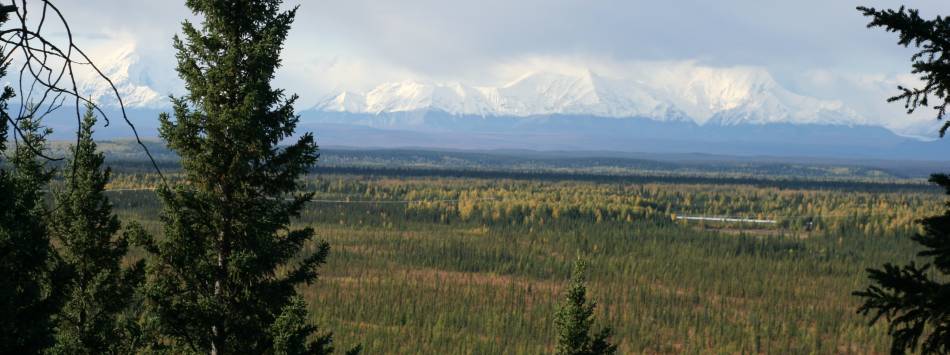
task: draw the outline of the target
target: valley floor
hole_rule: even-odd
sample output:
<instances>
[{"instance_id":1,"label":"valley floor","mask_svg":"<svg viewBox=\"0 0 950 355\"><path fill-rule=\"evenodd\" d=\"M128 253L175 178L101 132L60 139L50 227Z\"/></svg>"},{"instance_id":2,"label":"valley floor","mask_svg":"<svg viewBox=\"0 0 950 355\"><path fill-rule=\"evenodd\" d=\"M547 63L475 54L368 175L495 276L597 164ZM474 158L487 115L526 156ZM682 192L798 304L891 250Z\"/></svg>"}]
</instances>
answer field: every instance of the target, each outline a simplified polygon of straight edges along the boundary
<instances>
[{"instance_id":1,"label":"valley floor","mask_svg":"<svg viewBox=\"0 0 950 355\"><path fill-rule=\"evenodd\" d=\"M332 331L341 350L361 342L367 354L550 354L555 340L554 313L573 261L581 257L589 262L588 280L599 323L613 327L621 353L887 353L889 339L883 326L867 327L868 319L855 314L858 300L849 293L867 285L865 267L910 259L916 250L907 237L914 232L913 219L938 211L943 197L931 192L843 192L732 185L673 184L641 184L493 179L332 175L307 179L305 189L317 192L317 200L297 219L297 226L314 228L318 239L329 241L333 252L318 281L302 290L322 331ZM152 191L129 191L122 188L142 188L154 180L142 175L118 175L110 187L113 201L123 220L140 220L150 232L160 235L159 204ZM777 219L775 227L699 224L674 220L673 214L685 212Z\"/></svg>"}]
</instances>

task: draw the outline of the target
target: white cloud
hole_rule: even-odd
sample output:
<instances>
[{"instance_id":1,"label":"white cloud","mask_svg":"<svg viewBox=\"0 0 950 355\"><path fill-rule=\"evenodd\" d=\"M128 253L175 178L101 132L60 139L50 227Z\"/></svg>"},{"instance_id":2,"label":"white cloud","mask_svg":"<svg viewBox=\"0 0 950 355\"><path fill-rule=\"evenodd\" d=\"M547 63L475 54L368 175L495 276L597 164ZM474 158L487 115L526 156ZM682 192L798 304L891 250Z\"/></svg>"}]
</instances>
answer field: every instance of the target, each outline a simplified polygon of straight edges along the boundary
<instances>
[{"instance_id":1,"label":"white cloud","mask_svg":"<svg viewBox=\"0 0 950 355\"><path fill-rule=\"evenodd\" d=\"M911 74L874 74L838 72L826 70L815 70L804 73L797 82L798 89L820 97L840 99L861 114L871 124L883 126L909 136L935 138L940 124L936 119L936 110L926 107L919 108L912 114L907 114L902 102L887 102L887 99L899 93L897 86L912 87L921 87L922 83L919 78Z\"/></svg>"},{"instance_id":2,"label":"white cloud","mask_svg":"<svg viewBox=\"0 0 950 355\"><path fill-rule=\"evenodd\" d=\"M336 57L312 57L306 60L294 58L289 60L285 60L286 64L278 76L276 84L301 95L301 108L306 108L325 98L329 95L345 91L366 91L383 82L416 79L420 79L425 76L402 68L394 67L384 62L369 60L358 57L338 56Z\"/></svg>"},{"instance_id":3,"label":"white cloud","mask_svg":"<svg viewBox=\"0 0 950 355\"><path fill-rule=\"evenodd\" d=\"M913 83L914 77L907 75L910 50L897 46L895 34L876 29L865 29L866 20L853 7L862 4L889 8L897 5L883 0L851 1L806 0L787 2L765 2L757 0L689 1L483 0L478 2L438 0L376 1L372 0L286 1L285 6L301 5L285 51L284 65L276 84L301 95L300 108L306 108L339 89L362 91L383 82L409 80L458 81L480 85L498 85L531 71L573 72L589 69L606 76L633 77L661 68L674 71L697 67L726 68L758 68L774 75L781 84L800 94L841 101L873 122L917 135L931 136L937 124L926 109L908 117L900 104L884 102L896 92L896 83ZM56 0L68 17L79 42L96 59L109 60L110 51L125 43L134 43L150 84L159 94L182 93L175 75L171 37L180 31L181 20L192 16L181 1L127 0ZM907 0L907 6L921 9L924 16L950 13L950 2L931 0Z\"/></svg>"}]
</instances>

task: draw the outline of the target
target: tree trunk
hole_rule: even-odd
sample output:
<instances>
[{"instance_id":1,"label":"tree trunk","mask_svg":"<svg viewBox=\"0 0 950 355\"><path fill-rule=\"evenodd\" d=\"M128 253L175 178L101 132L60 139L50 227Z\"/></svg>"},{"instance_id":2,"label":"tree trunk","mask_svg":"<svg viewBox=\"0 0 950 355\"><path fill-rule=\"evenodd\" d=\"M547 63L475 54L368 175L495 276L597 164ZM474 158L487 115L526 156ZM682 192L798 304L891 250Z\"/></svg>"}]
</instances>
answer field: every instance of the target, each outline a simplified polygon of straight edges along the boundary
<instances>
[{"instance_id":1,"label":"tree trunk","mask_svg":"<svg viewBox=\"0 0 950 355\"><path fill-rule=\"evenodd\" d=\"M214 296L215 300L220 300L222 289L222 285L225 272L224 265L224 252L223 247L224 241L224 237L222 234L218 244L217 265L218 269L215 277L214 288ZM211 355L218 355L219 351L217 345L220 339L219 328L216 323L212 328Z\"/></svg>"},{"instance_id":2,"label":"tree trunk","mask_svg":"<svg viewBox=\"0 0 950 355\"><path fill-rule=\"evenodd\" d=\"M222 230L219 235L219 239L217 245L217 271L215 276L214 289L214 295L215 303L221 305L223 302L224 285L228 276L227 261L229 257L230 249L229 243L231 236L231 214L229 209L226 207L222 216ZM220 321L221 317L212 327L212 332L211 355L218 355L221 350L218 345L223 345L223 335L226 331ZM231 198L231 190L227 185L222 183L222 194L227 205L230 206Z\"/></svg>"}]
</instances>

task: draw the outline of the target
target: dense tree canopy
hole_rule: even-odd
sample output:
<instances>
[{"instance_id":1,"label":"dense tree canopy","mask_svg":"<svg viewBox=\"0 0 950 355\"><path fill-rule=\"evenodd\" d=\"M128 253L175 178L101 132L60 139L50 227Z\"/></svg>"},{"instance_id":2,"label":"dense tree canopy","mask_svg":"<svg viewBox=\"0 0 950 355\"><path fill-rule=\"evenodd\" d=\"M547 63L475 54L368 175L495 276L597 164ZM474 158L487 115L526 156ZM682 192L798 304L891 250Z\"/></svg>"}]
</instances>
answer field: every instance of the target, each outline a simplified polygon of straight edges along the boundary
<instances>
[{"instance_id":1,"label":"dense tree canopy","mask_svg":"<svg viewBox=\"0 0 950 355\"><path fill-rule=\"evenodd\" d=\"M127 235L119 233L121 227L118 217L112 213L112 206L104 192L111 174L110 168L103 169L104 155L97 151L92 135L96 120L92 107L88 106L79 133L79 144L72 148L71 158L65 168L66 185L64 191L56 196L50 229L53 238L59 241L59 250L63 261L69 268L70 282L57 286L65 289L67 299L63 308L57 315L55 352L63 354L93 354L130 352L133 341L123 329L127 327L120 319L121 313L133 306L133 296L142 276L141 261L129 269L123 269L121 264L129 249L129 241ZM139 229L131 228L128 233L135 233ZM125 323L134 324L130 318Z\"/></svg>"},{"instance_id":2,"label":"dense tree canopy","mask_svg":"<svg viewBox=\"0 0 950 355\"><path fill-rule=\"evenodd\" d=\"M323 263L330 249L325 242L303 248L313 237L312 229L290 229L289 224L312 195L297 193L297 179L317 161L317 147L310 132L292 141L298 118L292 109L297 97L271 87L270 83L281 63L280 52L297 9L283 10L279 0L188 0L186 4L201 20L199 25L184 21L182 38L175 37L179 72L189 94L172 98L175 119L163 114L159 133L181 158L184 178L178 184L159 191L164 204L165 237L147 248L152 254L147 285L150 304L163 332L181 350L224 354L274 352L278 346L289 352L324 353L332 351L329 335L318 336L308 344L287 344L288 340L304 341L315 331L307 324L291 325L288 321L307 322L294 302L295 287L315 280L317 266Z\"/></svg>"},{"instance_id":3,"label":"dense tree canopy","mask_svg":"<svg viewBox=\"0 0 950 355\"><path fill-rule=\"evenodd\" d=\"M38 119L26 118L19 121L18 129L22 134L23 141L14 148L10 171L0 172L0 222L0 298L0 346L4 353L36 353L48 346L52 339L52 317L58 310L62 297L61 289L56 287L66 281L62 265L51 245L47 225L48 209L44 200L45 190L52 176L52 170L47 167L38 150L45 146L45 136L49 131L41 126Z\"/></svg>"}]
</instances>

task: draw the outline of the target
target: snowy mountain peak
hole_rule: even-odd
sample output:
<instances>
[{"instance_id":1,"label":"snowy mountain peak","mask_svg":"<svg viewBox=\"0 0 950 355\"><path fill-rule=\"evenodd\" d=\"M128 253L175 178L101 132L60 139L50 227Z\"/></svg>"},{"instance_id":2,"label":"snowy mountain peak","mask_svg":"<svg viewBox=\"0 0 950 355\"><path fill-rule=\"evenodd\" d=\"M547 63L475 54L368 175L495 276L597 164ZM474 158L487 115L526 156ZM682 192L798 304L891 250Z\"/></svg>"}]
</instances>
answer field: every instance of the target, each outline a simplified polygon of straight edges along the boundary
<instances>
[{"instance_id":1,"label":"snowy mountain peak","mask_svg":"<svg viewBox=\"0 0 950 355\"><path fill-rule=\"evenodd\" d=\"M529 116L559 114L568 115L592 115L606 117L648 117L658 119L682 118L683 114L667 103L650 94L648 89L635 82L620 82L601 77L589 71L574 75L549 72L533 72L500 87L479 87L456 83L429 83L410 81L382 84L365 94L365 105L358 107L345 99L351 93L342 93L317 105L315 109L323 111L380 114L378 113L436 110L458 115L499 116Z\"/></svg>"},{"instance_id":2,"label":"snowy mountain peak","mask_svg":"<svg viewBox=\"0 0 950 355\"><path fill-rule=\"evenodd\" d=\"M401 112L436 109L455 114L490 114L491 105L487 102L489 94L484 89L464 85L460 83L428 83L416 81L404 81L383 84L364 94L344 92L321 103L316 106L316 110L335 112L368 113Z\"/></svg>"},{"instance_id":3,"label":"snowy mountain peak","mask_svg":"<svg viewBox=\"0 0 950 355\"><path fill-rule=\"evenodd\" d=\"M135 43L129 43L118 47L108 55L92 59L99 64L99 69L112 81L122 98L124 105L131 107L157 107L164 104L164 96L153 89L154 83L142 62ZM101 104L110 105L117 104L114 92L107 81L102 78L91 68L81 65L77 70L78 81L80 85L80 92Z\"/></svg>"},{"instance_id":4,"label":"snowy mountain peak","mask_svg":"<svg viewBox=\"0 0 950 355\"><path fill-rule=\"evenodd\" d=\"M634 81L613 80L599 76L587 69L577 73L569 74L546 72L537 72L526 75L498 89L502 113L519 116L555 114L582 115L590 115L606 117L647 117L657 119L677 118L681 115L669 103L663 102L655 96L646 88Z\"/></svg>"},{"instance_id":5,"label":"snowy mountain peak","mask_svg":"<svg viewBox=\"0 0 950 355\"><path fill-rule=\"evenodd\" d=\"M666 68L659 70L646 70L635 78L612 78L599 75L588 69L568 73L543 71L530 72L500 87L477 87L456 83L426 83L415 81L382 84L365 94L365 100L357 94L343 93L318 105L315 109L324 111L379 114L383 113L436 110L458 115L498 116L583 115L616 118L640 117L658 120L692 120L699 124L714 123L727 125L743 123L798 123L861 124L865 121L855 112L837 101L822 100L793 93L783 88L764 69L740 67L722 69L690 66L682 68Z\"/></svg>"},{"instance_id":6,"label":"snowy mountain peak","mask_svg":"<svg viewBox=\"0 0 950 355\"><path fill-rule=\"evenodd\" d=\"M326 101L325 105L328 107L338 107L340 112L362 112L362 111L366 105L366 99L365 95L354 93L349 91L345 91Z\"/></svg>"},{"instance_id":7,"label":"snowy mountain peak","mask_svg":"<svg viewBox=\"0 0 950 355\"><path fill-rule=\"evenodd\" d=\"M658 65L645 63L629 67L626 72L603 75L588 68L562 68L557 71L537 70L529 72L499 86L476 86L458 82L438 82L413 80L385 83L365 92L343 91L317 104L313 110L378 115L387 113L437 111L459 116L507 116L522 117L555 115L615 118L647 118L660 121L692 121L700 125L711 124L724 125L781 123L863 125L872 123L840 102L801 95L785 89L765 69L752 67L715 68L687 63ZM94 60L117 87L126 105L132 107L160 107L166 104L164 97L156 88L167 88L169 83L157 83L149 75L148 64L144 63L135 43L127 43ZM81 91L102 104L115 104L115 97L107 82L91 71L80 73Z\"/></svg>"},{"instance_id":8,"label":"snowy mountain peak","mask_svg":"<svg viewBox=\"0 0 950 355\"><path fill-rule=\"evenodd\" d=\"M745 123L763 124L768 123L862 124L864 120L854 111L844 106L840 101L822 100L797 94L789 91L779 85L766 70L755 68L739 68L723 69L697 68L689 75L692 79L685 83L684 87L671 86L675 92L670 92L668 96L672 102L685 111L700 123L713 122L726 125Z\"/></svg>"}]
</instances>

